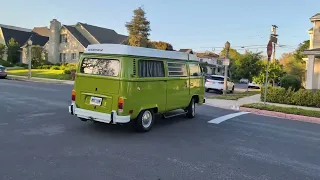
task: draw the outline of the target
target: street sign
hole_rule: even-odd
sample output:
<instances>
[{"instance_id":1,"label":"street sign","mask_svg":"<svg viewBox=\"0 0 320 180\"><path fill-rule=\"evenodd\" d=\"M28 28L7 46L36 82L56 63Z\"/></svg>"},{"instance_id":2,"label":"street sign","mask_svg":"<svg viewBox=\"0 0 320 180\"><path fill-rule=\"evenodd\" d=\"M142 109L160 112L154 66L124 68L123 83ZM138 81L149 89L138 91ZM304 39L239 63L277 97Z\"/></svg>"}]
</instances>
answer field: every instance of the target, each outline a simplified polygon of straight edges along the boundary
<instances>
[{"instance_id":1,"label":"street sign","mask_svg":"<svg viewBox=\"0 0 320 180\"><path fill-rule=\"evenodd\" d=\"M225 66L229 66L230 62L230 59L225 58L223 61L223 65Z\"/></svg>"},{"instance_id":2,"label":"street sign","mask_svg":"<svg viewBox=\"0 0 320 180\"><path fill-rule=\"evenodd\" d=\"M271 42L275 43L276 44L277 44L278 38L273 35L270 35L270 38Z\"/></svg>"},{"instance_id":3,"label":"street sign","mask_svg":"<svg viewBox=\"0 0 320 180\"><path fill-rule=\"evenodd\" d=\"M267 51L268 59L269 61L272 54L273 46L272 47L272 42L270 39L267 46Z\"/></svg>"}]
</instances>

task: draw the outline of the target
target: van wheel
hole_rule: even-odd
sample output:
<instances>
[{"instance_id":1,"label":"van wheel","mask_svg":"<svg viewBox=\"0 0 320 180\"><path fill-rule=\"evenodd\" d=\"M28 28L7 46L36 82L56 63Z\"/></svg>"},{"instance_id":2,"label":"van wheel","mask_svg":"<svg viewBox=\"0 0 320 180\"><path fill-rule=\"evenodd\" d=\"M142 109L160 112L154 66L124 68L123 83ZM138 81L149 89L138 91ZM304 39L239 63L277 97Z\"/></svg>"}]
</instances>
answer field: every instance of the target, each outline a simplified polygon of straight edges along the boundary
<instances>
[{"instance_id":1,"label":"van wheel","mask_svg":"<svg viewBox=\"0 0 320 180\"><path fill-rule=\"evenodd\" d=\"M194 98L192 98L190 103L186 110L187 110L187 114L186 114L188 118L194 118L195 116L195 106L196 108Z\"/></svg>"},{"instance_id":2,"label":"van wheel","mask_svg":"<svg viewBox=\"0 0 320 180\"><path fill-rule=\"evenodd\" d=\"M135 130L139 132L145 132L149 131L152 127L155 120L155 116L153 110L149 109L148 110L144 110L140 112L138 117L135 121L134 126Z\"/></svg>"}]
</instances>

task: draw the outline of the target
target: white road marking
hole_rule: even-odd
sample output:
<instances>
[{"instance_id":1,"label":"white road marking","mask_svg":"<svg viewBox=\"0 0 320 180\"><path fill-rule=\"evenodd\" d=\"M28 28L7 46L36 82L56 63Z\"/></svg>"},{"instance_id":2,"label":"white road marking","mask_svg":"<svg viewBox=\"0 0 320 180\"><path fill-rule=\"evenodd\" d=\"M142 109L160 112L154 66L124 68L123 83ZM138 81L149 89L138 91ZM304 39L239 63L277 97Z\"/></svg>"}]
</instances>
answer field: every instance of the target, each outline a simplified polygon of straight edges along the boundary
<instances>
[{"instance_id":1,"label":"white road marking","mask_svg":"<svg viewBox=\"0 0 320 180\"><path fill-rule=\"evenodd\" d=\"M229 119L242 115L250 113L251 112L237 112L239 113L234 113L223 116L213 119L209 121L208 122L208 123L219 124Z\"/></svg>"}]
</instances>

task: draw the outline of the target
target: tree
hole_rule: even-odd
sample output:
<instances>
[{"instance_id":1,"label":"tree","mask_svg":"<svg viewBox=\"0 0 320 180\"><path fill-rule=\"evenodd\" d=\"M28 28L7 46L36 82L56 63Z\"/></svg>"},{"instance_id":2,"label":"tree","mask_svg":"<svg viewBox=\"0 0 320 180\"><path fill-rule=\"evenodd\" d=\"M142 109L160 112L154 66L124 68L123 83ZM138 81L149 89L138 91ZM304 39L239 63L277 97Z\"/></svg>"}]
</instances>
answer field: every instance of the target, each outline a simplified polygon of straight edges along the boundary
<instances>
[{"instance_id":1,"label":"tree","mask_svg":"<svg viewBox=\"0 0 320 180\"><path fill-rule=\"evenodd\" d=\"M32 60L32 66L35 67L43 65L46 63L46 51L40 46L34 46L31 48L32 54L31 52L32 58L31 58Z\"/></svg>"},{"instance_id":2,"label":"tree","mask_svg":"<svg viewBox=\"0 0 320 180\"><path fill-rule=\"evenodd\" d=\"M238 60L235 61L235 68L236 72L235 72L239 79L241 78L245 78L249 80L251 82L253 79L253 77L259 75L263 67L263 62L262 64L261 57L262 59L261 53L246 52L245 54L240 56Z\"/></svg>"},{"instance_id":3,"label":"tree","mask_svg":"<svg viewBox=\"0 0 320 180\"><path fill-rule=\"evenodd\" d=\"M270 81L274 84L275 83L279 81L279 80L285 73L283 69L283 66L277 61L273 62L272 61L269 65L268 72L268 85ZM253 80L255 83L259 84L263 84L265 83L266 73L266 63L268 63L264 61L263 64L262 69L259 74L259 75L254 77Z\"/></svg>"},{"instance_id":4,"label":"tree","mask_svg":"<svg viewBox=\"0 0 320 180\"><path fill-rule=\"evenodd\" d=\"M156 49L164 50L173 51L173 49L172 45L166 42L160 41L151 41L151 42Z\"/></svg>"},{"instance_id":5,"label":"tree","mask_svg":"<svg viewBox=\"0 0 320 180\"><path fill-rule=\"evenodd\" d=\"M134 14L131 21L126 23L125 27L126 26L129 36L127 44L133 46L144 47L153 48L153 45L150 43L148 38L150 34L151 29L150 27L150 23L145 16L146 14L144 10L140 7L133 11Z\"/></svg>"},{"instance_id":6,"label":"tree","mask_svg":"<svg viewBox=\"0 0 320 180\"><path fill-rule=\"evenodd\" d=\"M295 59L301 61L301 62L303 61L302 58L306 58L307 56L303 54L303 51L307 50L308 48L309 50L310 44L310 40L305 40L304 42L300 44L298 48L296 50L294 54Z\"/></svg>"},{"instance_id":7,"label":"tree","mask_svg":"<svg viewBox=\"0 0 320 180\"><path fill-rule=\"evenodd\" d=\"M284 70L287 74L299 77L299 80L302 82L306 81L305 80L305 62L301 59L297 59L297 54L299 54L299 52L297 51L294 53L287 53L283 54L281 58L280 59L280 63L283 65L284 69Z\"/></svg>"},{"instance_id":8,"label":"tree","mask_svg":"<svg viewBox=\"0 0 320 180\"><path fill-rule=\"evenodd\" d=\"M8 43L7 45L8 51L7 49L8 58L7 56L7 61L12 62L10 63L15 64L19 62L20 60L20 54L19 49L20 51L20 45L16 42L14 38L11 38Z\"/></svg>"},{"instance_id":9,"label":"tree","mask_svg":"<svg viewBox=\"0 0 320 180\"><path fill-rule=\"evenodd\" d=\"M229 51L229 59L231 60L235 60L240 58L241 54L234 49L232 48L230 48ZM220 53L220 56L226 56L226 50L224 47L223 49Z\"/></svg>"},{"instance_id":10,"label":"tree","mask_svg":"<svg viewBox=\"0 0 320 180\"><path fill-rule=\"evenodd\" d=\"M4 55L5 51L5 47L6 48L4 44L0 44L0 60L3 60Z\"/></svg>"}]
</instances>

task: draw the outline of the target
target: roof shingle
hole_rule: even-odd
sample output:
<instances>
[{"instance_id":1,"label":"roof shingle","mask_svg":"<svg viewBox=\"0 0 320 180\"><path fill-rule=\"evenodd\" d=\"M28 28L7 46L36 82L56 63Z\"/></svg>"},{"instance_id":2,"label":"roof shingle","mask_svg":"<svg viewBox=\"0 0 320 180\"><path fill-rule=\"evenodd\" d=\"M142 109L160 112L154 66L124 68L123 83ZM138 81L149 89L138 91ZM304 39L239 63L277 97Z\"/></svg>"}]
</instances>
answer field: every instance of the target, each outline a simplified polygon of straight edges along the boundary
<instances>
[{"instance_id":1,"label":"roof shingle","mask_svg":"<svg viewBox=\"0 0 320 180\"><path fill-rule=\"evenodd\" d=\"M73 26L64 25L64 27L79 41L86 49L88 45L91 44L77 29Z\"/></svg>"},{"instance_id":2,"label":"roof shingle","mask_svg":"<svg viewBox=\"0 0 320 180\"><path fill-rule=\"evenodd\" d=\"M78 23L81 25L100 43L103 44L101 43L119 44L126 40L129 37L124 35L119 34L115 31L110 29L100 27L87 24L83 23Z\"/></svg>"},{"instance_id":3,"label":"roof shingle","mask_svg":"<svg viewBox=\"0 0 320 180\"><path fill-rule=\"evenodd\" d=\"M28 40L32 33L30 32L17 30L15 29L11 29L3 27L1 27L4 38L6 45L7 45L11 38L15 38L14 39L20 46L24 45L24 43Z\"/></svg>"}]
</instances>

